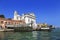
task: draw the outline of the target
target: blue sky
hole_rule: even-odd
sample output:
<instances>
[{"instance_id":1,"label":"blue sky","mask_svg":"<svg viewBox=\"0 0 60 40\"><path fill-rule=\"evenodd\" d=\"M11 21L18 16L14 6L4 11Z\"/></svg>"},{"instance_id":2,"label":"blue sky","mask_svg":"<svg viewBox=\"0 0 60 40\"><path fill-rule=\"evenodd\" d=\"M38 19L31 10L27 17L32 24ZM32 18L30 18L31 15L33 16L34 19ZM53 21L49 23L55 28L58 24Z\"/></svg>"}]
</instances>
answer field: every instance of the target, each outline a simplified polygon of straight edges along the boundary
<instances>
[{"instance_id":1,"label":"blue sky","mask_svg":"<svg viewBox=\"0 0 60 40\"><path fill-rule=\"evenodd\" d=\"M34 12L34 13L36 16L37 23L46 23L51 24L56 26L60 26L60 0L0 0L0 14L4 14L6 18L13 18L13 15L15 10L18 11L18 12L20 15L24 13L30 12Z\"/></svg>"}]
</instances>

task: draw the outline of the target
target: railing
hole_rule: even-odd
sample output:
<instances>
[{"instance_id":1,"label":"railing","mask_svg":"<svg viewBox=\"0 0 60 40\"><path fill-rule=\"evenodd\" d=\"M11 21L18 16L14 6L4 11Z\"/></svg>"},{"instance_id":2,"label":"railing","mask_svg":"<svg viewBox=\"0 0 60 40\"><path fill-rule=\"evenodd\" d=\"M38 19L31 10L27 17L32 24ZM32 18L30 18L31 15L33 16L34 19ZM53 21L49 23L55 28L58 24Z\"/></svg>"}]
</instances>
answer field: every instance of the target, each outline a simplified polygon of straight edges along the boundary
<instances>
[{"instance_id":1,"label":"railing","mask_svg":"<svg viewBox=\"0 0 60 40\"><path fill-rule=\"evenodd\" d=\"M28 27L28 25L27 24L23 24L11 25L10 24L8 25L7 23L6 27Z\"/></svg>"}]
</instances>

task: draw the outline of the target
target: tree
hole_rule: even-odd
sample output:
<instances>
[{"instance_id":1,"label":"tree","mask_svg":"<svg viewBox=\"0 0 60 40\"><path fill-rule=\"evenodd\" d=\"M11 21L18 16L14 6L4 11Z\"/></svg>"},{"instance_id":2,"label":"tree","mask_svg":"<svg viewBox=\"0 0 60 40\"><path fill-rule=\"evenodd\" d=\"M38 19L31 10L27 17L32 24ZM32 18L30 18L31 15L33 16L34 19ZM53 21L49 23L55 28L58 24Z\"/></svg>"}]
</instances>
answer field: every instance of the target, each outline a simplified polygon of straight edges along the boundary
<instances>
[{"instance_id":1,"label":"tree","mask_svg":"<svg viewBox=\"0 0 60 40\"><path fill-rule=\"evenodd\" d=\"M4 15L0 15L0 18L5 18L5 16Z\"/></svg>"},{"instance_id":2,"label":"tree","mask_svg":"<svg viewBox=\"0 0 60 40\"><path fill-rule=\"evenodd\" d=\"M13 20L10 18L8 18L8 20Z\"/></svg>"}]
</instances>

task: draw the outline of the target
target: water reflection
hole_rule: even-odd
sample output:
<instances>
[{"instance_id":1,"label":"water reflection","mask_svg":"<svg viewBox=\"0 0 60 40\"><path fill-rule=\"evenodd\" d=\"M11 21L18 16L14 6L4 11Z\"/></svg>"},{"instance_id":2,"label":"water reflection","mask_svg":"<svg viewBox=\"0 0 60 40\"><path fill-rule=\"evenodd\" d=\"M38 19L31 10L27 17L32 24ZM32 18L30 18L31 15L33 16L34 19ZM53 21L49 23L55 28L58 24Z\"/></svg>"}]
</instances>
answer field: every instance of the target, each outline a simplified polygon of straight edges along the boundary
<instances>
[{"instance_id":1,"label":"water reflection","mask_svg":"<svg viewBox=\"0 0 60 40\"><path fill-rule=\"evenodd\" d=\"M8 40L8 36L9 36L14 33L12 32L0 32L0 40Z\"/></svg>"},{"instance_id":2,"label":"water reflection","mask_svg":"<svg viewBox=\"0 0 60 40\"><path fill-rule=\"evenodd\" d=\"M51 40L51 33L46 31L40 31L42 32L38 32L38 36L36 37L39 38L36 40L40 40L39 39L42 40Z\"/></svg>"},{"instance_id":3,"label":"water reflection","mask_svg":"<svg viewBox=\"0 0 60 40\"><path fill-rule=\"evenodd\" d=\"M32 33L30 32L0 32L0 40L28 40L32 39Z\"/></svg>"},{"instance_id":4,"label":"water reflection","mask_svg":"<svg viewBox=\"0 0 60 40\"><path fill-rule=\"evenodd\" d=\"M36 31L32 32L33 34L34 40L51 40L51 33L46 31Z\"/></svg>"},{"instance_id":5,"label":"water reflection","mask_svg":"<svg viewBox=\"0 0 60 40\"><path fill-rule=\"evenodd\" d=\"M51 40L51 34L48 32L40 31L42 32L38 31L34 31L32 32L0 32L0 40Z\"/></svg>"},{"instance_id":6,"label":"water reflection","mask_svg":"<svg viewBox=\"0 0 60 40\"><path fill-rule=\"evenodd\" d=\"M2 32L0 32L0 40L3 40L4 38L4 33Z\"/></svg>"},{"instance_id":7,"label":"water reflection","mask_svg":"<svg viewBox=\"0 0 60 40\"><path fill-rule=\"evenodd\" d=\"M32 33L33 35L32 36L34 40L37 40L38 32L39 31L33 31Z\"/></svg>"},{"instance_id":8,"label":"water reflection","mask_svg":"<svg viewBox=\"0 0 60 40\"><path fill-rule=\"evenodd\" d=\"M35 31L31 32L0 32L0 40L55 40L60 38L59 33L60 35L60 32L55 32L57 31L53 32L41 31Z\"/></svg>"}]
</instances>

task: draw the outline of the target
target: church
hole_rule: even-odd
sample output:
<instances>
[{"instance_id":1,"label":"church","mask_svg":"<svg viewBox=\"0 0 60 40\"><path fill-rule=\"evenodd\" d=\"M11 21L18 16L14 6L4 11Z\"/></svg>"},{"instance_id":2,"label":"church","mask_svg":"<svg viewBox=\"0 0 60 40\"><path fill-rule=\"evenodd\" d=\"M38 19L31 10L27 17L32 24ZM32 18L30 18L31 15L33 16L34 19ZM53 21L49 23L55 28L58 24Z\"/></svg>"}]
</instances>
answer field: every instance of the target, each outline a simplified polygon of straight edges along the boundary
<instances>
[{"instance_id":1,"label":"church","mask_svg":"<svg viewBox=\"0 0 60 40\"><path fill-rule=\"evenodd\" d=\"M24 20L27 25L32 26L34 27L32 28L37 28L36 19L36 15L35 17L34 13L26 13L22 14L22 16L19 15L17 11L14 11L14 16L13 20Z\"/></svg>"}]
</instances>

